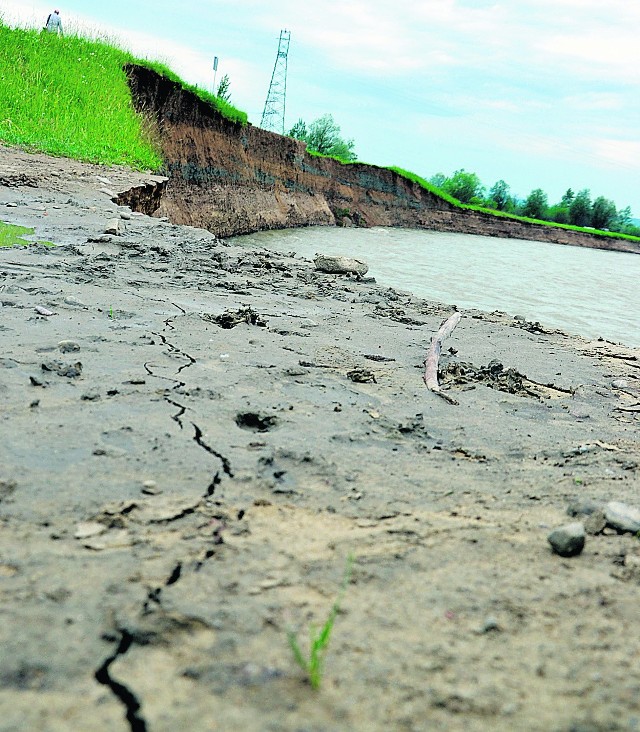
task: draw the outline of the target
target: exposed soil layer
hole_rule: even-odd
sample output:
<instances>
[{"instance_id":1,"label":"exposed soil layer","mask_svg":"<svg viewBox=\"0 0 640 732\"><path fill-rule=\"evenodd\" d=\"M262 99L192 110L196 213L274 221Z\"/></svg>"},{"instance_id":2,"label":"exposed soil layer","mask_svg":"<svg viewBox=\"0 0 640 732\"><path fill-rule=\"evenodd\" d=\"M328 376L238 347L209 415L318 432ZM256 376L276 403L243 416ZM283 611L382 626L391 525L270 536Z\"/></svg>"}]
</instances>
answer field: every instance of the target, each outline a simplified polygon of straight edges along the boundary
<instances>
[{"instance_id":1,"label":"exposed soil layer","mask_svg":"<svg viewBox=\"0 0 640 732\"><path fill-rule=\"evenodd\" d=\"M170 179L158 213L168 216L173 222L203 227L220 236L228 236L264 230L320 225L393 226L543 241L572 245L640 253L640 244L604 236L521 222L469 210L462 210L388 169L362 164L343 165L335 160L308 155L304 143L251 126L231 123L189 91L146 68L130 66L128 72L134 99L139 109L156 120ZM150 214L146 200L139 209L133 195L119 201Z\"/></svg>"},{"instance_id":2,"label":"exposed soil layer","mask_svg":"<svg viewBox=\"0 0 640 732\"><path fill-rule=\"evenodd\" d=\"M0 220L35 229L34 237L62 245L0 250L0 608L0 730L202 732L447 730L551 732L637 730L640 725L640 635L640 541L592 519L600 505L613 500L637 505L640 486L640 374L638 353L604 341L591 342L496 313L465 311L442 356L442 384L460 403L455 407L425 389L421 376L428 343L449 311L443 306L367 281L316 272L306 259L228 245L208 232L133 213L112 203L109 191L159 182L118 169L106 169L0 149L0 202ZM308 626L323 624L338 593L349 554L355 561L329 644L321 687L312 691L288 646L287 631L296 630L305 651ZM557 525L590 519L592 532L581 555L566 560L552 552L546 536ZM118 218L118 235L106 234Z\"/></svg>"}]
</instances>

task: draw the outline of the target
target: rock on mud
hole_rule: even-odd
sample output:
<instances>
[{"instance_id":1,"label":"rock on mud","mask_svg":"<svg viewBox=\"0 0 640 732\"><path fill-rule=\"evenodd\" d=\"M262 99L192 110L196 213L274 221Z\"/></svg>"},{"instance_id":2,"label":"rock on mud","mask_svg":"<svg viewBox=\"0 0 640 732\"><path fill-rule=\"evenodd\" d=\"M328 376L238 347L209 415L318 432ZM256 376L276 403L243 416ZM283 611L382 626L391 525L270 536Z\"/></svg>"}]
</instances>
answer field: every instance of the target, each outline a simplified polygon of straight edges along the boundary
<instances>
[{"instance_id":1,"label":"rock on mud","mask_svg":"<svg viewBox=\"0 0 640 732\"><path fill-rule=\"evenodd\" d=\"M331 274L350 274L354 273L362 276L368 272L368 265L363 261L359 259L342 256L337 256L317 254L314 259L315 269L319 271Z\"/></svg>"},{"instance_id":2,"label":"rock on mud","mask_svg":"<svg viewBox=\"0 0 640 732\"><path fill-rule=\"evenodd\" d=\"M548 540L555 552L561 556L566 557L570 557L575 556L581 553L585 544L585 529L581 522L574 522L555 529L548 535Z\"/></svg>"},{"instance_id":3,"label":"rock on mud","mask_svg":"<svg viewBox=\"0 0 640 732\"><path fill-rule=\"evenodd\" d=\"M640 509L620 502L608 502L604 509L605 518L608 526L622 532L627 532L636 533L640 531Z\"/></svg>"}]
</instances>

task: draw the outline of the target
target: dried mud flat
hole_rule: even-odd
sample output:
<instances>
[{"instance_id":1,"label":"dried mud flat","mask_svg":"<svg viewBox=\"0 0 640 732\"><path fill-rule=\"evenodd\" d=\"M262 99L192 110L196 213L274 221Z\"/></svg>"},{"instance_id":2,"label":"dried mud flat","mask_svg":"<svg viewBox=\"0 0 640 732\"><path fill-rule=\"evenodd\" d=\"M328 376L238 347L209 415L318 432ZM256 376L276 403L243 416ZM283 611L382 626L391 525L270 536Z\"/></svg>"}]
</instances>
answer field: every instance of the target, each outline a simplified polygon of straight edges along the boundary
<instances>
[{"instance_id":1,"label":"dried mud flat","mask_svg":"<svg viewBox=\"0 0 640 732\"><path fill-rule=\"evenodd\" d=\"M640 542L634 535L596 526L581 555L566 559L553 553L546 539L552 529L613 500L638 506L640 363L637 352L608 342L590 342L498 313L466 312L445 347L443 382L457 407L426 391L420 376L428 342L451 308L368 282L314 272L312 263L292 256L231 246L204 231L134 214L112 203L108 192L139 183L143 176L0 149L0 221L35 227L35 237L62 245L0 250L0 385L2 438L0 442L0 730L549 730L581 732L640 729ZM303 641L310 624L322 625L336 597L350 553L356 558L329 646L321 689L313 692L293 660L286 636L292 627ZM119 234L103 234L117 217Z\"/></svg>"}]
</instances>

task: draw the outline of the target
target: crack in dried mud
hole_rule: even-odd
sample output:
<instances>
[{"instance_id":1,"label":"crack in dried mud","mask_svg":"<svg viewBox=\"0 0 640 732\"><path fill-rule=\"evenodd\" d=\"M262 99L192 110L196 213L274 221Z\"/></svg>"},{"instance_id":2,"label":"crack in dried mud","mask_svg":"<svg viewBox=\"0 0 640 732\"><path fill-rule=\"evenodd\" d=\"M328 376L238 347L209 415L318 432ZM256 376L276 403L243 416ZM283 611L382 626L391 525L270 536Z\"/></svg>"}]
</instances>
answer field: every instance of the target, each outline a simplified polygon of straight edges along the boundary
<instances>
[{"instance_id":1,"label":"crack in dried mud","mask_svg":"<svg viewBox=\"0 0 640 732\"><path fill-rule=\"evenodd\" d=\"M117 660L125 655L130 649L133 643L133 637L127 631L123 630L115 653L107 658L96 671L94 675L97 682L108 687L117 699L124 705L126 712L126 719L129 724L131 732L147 732L147 724L140 712L142 706L141 702L130 688L114 679L110 673L110 667Z\"/></svg>"}]
</instances>

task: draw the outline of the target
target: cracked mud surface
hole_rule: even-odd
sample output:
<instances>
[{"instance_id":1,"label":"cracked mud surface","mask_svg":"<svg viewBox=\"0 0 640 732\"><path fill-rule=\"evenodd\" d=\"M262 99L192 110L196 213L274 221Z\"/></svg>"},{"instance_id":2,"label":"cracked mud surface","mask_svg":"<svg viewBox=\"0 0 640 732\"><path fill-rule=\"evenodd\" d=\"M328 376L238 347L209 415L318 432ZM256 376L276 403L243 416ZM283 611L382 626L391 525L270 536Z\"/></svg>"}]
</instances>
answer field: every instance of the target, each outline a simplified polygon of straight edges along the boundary
<instances>
[{"instance_id":1,"label":"cracked mud surface","mask_svg":"<svg viewBox=\"0 0 640 732\"><path fill-rule=\"evenodd\" d=\"M431 337L448 313L445 307L372 283L316 273L308 260L223 243L207 232L141 216L122 219L120 236L103 236L106 223L128 210L114 206L97 177L138 183L135 175L0 149L0 221L35 227L35 237L61 243L62 247L0 250L0 382L2 439L0 443L0 730L559 730L632 730L640 728L640 642L637 631L640 602L640 542L628 533L588 536L584 553L569 560L552 554L545 536L568 519L568 506L618 500L638 506L640 482L640 371L637 351L526 326L508 316L465 311L443 354L441 384L460 404L454 407L424 389L421 366ZM291 656L286 631L297 629L302 646L310 624L322 625L338 592L348 554L356 560L330 642L322 688L313 693Z\"/></svg>"}]
</instances>

